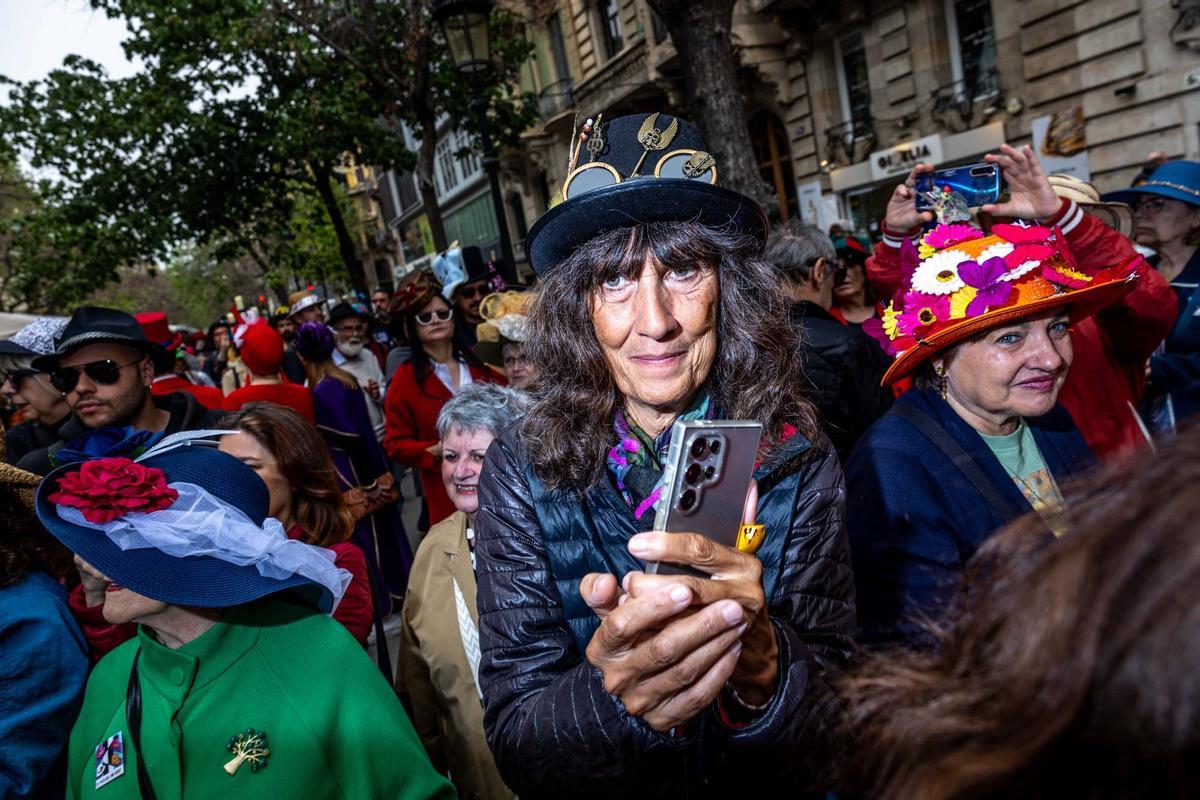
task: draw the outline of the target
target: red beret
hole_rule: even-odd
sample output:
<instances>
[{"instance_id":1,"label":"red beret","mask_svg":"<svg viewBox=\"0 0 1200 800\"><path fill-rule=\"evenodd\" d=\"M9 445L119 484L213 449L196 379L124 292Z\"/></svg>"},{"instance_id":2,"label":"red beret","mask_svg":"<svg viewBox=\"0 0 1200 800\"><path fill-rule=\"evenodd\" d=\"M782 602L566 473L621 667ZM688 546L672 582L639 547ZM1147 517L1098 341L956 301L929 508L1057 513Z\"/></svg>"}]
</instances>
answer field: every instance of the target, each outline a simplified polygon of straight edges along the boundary
<instances>
[{"instance_id":1,"label":"red beret","mask_svg":"<svg viewBox=\"0 0 1200 800\"><path fill-rule=\"evenodd\" d=\"M284 342L280 334L269 325L264 323L256 323L248 327L239 350L243 363L253 374L265 376L273 375L279 372L284 356Z\"/></svg>"}]
</instances>

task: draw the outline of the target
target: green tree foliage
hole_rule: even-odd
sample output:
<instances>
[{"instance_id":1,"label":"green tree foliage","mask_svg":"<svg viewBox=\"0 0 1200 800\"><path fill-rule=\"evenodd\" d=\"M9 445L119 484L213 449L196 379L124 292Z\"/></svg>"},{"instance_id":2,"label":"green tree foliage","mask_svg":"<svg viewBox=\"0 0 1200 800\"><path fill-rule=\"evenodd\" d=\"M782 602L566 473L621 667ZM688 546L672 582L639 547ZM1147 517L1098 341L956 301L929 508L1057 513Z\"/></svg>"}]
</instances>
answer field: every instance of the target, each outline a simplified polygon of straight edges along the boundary
<instances>
[{"instance_id":1,"label":"green tree foliage","mask_svg":"<svg viewBox=\"0 0 1200 800\"><path fill-rule=\"evenodd\" d=\"M112 80L99 65L73 55L43 80L9 86L9 103L0 108L4 152L25 154L37 174L53 176L30 190L19 214L3 218L0 236L6 272L0 279L0 305L46 309L67 307L117 276L122 266L164 263L181 244L194 243L222 264L247 256L279 295L288 275L335 279L345 274L360 291L366 284L354 233L358 223L335 172L346 156L386 169L411 169L416 161L395 131L400 119L432 131L440 114L464 120L470 97L479 92L490 98L492 124L501 142L515 142L534 109L504 92L529 50L510 26L497 27L498 71L483 83L465 83L450 66L445 46L438 45L425 0L292 4L268 0L89 0L93 6L127 22L125 51L144 66L132 77ZM432 187L432 139L425 171Z\"/></svg>"}]
</instances>

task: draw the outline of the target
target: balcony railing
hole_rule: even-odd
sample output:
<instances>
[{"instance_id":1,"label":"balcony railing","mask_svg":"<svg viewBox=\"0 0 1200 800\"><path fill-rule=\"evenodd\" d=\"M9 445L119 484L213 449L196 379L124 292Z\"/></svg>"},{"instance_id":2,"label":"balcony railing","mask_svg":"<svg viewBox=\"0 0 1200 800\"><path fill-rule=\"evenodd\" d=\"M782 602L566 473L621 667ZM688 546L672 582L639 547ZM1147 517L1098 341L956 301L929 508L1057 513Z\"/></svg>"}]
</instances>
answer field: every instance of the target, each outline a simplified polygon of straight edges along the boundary
<instances>
[{"instance_id":1,"label":"balcony railing","mask_svg":"<svg viewBox=\"0 0 1200 800\"><path fill-rule=\"evenodd\" d=\"M538 96L539 114L545 120L561 114L574 106L573 83L570 78L564 78L545 87Z\"/></svg>"}]
</instances>

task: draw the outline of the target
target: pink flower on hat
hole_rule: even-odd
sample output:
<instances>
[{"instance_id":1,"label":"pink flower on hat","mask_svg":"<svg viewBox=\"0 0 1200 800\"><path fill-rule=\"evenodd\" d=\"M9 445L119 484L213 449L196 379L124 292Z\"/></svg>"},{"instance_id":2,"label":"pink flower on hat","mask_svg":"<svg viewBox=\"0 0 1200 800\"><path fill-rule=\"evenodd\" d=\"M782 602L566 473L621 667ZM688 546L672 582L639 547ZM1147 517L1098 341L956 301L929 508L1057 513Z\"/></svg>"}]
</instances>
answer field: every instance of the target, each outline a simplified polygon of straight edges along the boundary
<instances>
[{"instance_id":1,"label":"pink flower on hat","mask_svg":"<svg viewBox=\"0 0 1200 800\"><path fill-rule=\"evenodd\" d=\"M164 474L161 470L144 466L126 458L104 458L83 462L79 470L66 473L58 479L58 490L48 495L50 502L80 509L85 519L93 524L103 524L122 517L131 512L151 512L169 508L178 497L178 492L168 485Z\"/></svg>"},{"instance_id":2,"label":"pink flower on hat","mask_svg":"<svg viewBox=\"0 0 1200 800\"><path fill-rule=\"evenodd\" d=\"M898 319L898 327L902 333L910 335L918 333L933 325L950 320L950 298L946 296L932 295L914 291L905 294L903 310Z\"/></svg>"},{"instance_id":3,"label":"pink flower on hat","mask_svg":"<svg viewBox=\"0 0 1200 800\"><path fill-rule=\"evenodd\" d=\"M941 224L932 229L922 240L922 244L934 249L939 250L962 242L975 240L983 237L983 232L970 225L962 224Z\"/></svg>"}]
</instances>

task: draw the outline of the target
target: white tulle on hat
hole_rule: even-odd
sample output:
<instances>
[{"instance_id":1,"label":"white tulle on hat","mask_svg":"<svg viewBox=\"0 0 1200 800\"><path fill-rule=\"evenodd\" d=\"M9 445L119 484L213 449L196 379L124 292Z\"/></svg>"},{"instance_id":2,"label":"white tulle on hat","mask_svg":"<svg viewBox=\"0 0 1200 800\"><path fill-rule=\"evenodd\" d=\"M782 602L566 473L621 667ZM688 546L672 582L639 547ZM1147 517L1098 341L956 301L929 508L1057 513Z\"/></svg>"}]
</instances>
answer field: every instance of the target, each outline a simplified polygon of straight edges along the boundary
<instances>
[{"instance_id":1,"label":"white tulle on hat","mask_svg":"<svg viewBox=\"0 0 1200 800\"><path fill-rule=\"evenodd\" d=\"M351 573L335 566L335 555L332 551L288 538L282 524L269 516L260 527L239 509L192 483L178 482L168 484L180 494L169 508L146 513L132 512L106 523L94 523L87 520L80 509L60 505L55 508L59 517L72 524L101 531L122 550L153 548L175 558L207 556L239 566L254 566L263 577L279 581L297 574L329 590L337 606L351 580Z\"/></svg>"}]
</instances>

